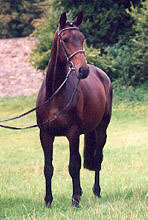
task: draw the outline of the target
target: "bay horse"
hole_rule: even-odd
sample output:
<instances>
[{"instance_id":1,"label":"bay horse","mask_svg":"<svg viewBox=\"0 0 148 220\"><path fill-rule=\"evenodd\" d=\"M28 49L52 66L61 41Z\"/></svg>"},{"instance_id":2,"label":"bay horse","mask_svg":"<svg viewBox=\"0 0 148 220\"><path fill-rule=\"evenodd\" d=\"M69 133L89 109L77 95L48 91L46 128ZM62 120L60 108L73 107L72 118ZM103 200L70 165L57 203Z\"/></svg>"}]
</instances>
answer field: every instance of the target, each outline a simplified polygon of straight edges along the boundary
<instances>
[{"instance_id":1,"label":"bay horse","mask_svg":"<svg viewBox=\"0 0 148 220\"><path fill-rule=\"evenodd\" d=\"M69 173L72 179L73 188L72 201L72 206L78 207L82 191L80 183L80 178L81 158L79 152L79 139L81 134L84 134L84 167L95 172L93 192L99 199L101 190L99 182L99 173L101 169L101 165L103 158L103 150L106 140L106 130L110 121L112 104L112 89L110 80L106 73L95 66L87 64L83 48L84 35L80 32L79 27L83 19L83 14L80 12L74 20L67 20L66 13L62 14L59 21L59 26L55 34L51 50L50 58L47 71L39 92L37 100L37 106L42 106L36 110L37 122L39 124L40 134L40 139L44 154L44 171L46 186L45 203L47 208L50 207L53 199L51 186L51 182L54 168L52 163L53 153L53 144L55 136L66 136L69 142L70 153L69 168ZM55 116L71 101L67 110L62 114L55 118ZM47 101L60 86L60 91L56 94L50 102ZM74 96L73 92L76 87L78 80L80 81L79 85ZM66 78L68 72L69 76L63 85L62 84ZM53 117L56 120L52 121Z\"/></svg>"}]
</instances>

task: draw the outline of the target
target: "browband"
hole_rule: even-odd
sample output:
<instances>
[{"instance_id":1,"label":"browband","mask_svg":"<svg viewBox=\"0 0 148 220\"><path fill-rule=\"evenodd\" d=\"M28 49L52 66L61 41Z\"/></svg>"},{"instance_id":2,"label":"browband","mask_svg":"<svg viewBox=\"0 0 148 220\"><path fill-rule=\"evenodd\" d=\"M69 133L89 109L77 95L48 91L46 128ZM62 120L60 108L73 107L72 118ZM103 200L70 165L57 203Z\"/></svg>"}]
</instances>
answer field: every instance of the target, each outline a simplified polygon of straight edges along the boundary
<instances>
[{"instance_id":1,"label":"browband","mask_svg":"<svg viewBox=\"0 0 148 220\"><path fill-rule=\"evenodd\" d=\"M67 30L79 30L79 28L77 27L67 27L69 28L65 28L63 29L58 32L58 36L60 36L62 32L66 31Z\"/></svg>"}]
</instances>

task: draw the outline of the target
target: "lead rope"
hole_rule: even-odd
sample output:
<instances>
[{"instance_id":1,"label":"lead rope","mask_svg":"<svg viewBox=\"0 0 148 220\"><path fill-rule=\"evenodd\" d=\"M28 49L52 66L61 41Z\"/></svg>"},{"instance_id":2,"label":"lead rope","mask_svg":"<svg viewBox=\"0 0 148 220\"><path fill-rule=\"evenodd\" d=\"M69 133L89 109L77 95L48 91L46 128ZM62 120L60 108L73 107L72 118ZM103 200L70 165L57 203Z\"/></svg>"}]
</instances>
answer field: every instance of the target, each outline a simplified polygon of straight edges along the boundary
<instances>
[{"instance_id":1,"label":"lead rope","mask_svg":"<svg viewBox=\"0 0 148 220\"><path fill-rule=\"evenodd\" d=\"M3 120L0 120L0 123L6 122L21 118L29 114L43 106L51 101L54 97L54 96L58 94L58 93L67 81L71 72L74 71L75 71L74 65L73 65L72 61L69 60L78 53L84 53L84 50L79 50L75 52L69 56L68 55L66 50L62 42L61 37L61 33L66 30L79 30L79 28L75 27L69 27L64 29L59 32L58 36L60 40L60 42L64 50L67 60L68 61L70 65L70 69L67 74L65 79L61 85L59 87L48 100L47 100L42 104L18 116ZM65 108L64 108L53 117L50 121L46 121L42 123L33 125L32 126L22 127L7 126L0 124L0 127L5 128L16 130L19 130L33 128L38 127L47 123L50 123L55 120L62 114L63 114L68 111L67 110L68 108L71 104L77 91L79 84L80 80L78 77L78 81L76 87L75 87L72 95L70 100L67 104Z\"/></svg>"},{"instance_id":2,"label":"lead rope","mask_svg":"<svg viewBox=\"0 0 148 220\"><path fill-rule=\"evenodd\" d=\"M0 120L0 123L6 122L17 119L21 118L27 115L43 106L53 99L55 95L59 94L58 93L64 85L68 79L68 78L70 74L74 69L72 68L70 68L69 72L68 72L66 77L62 84L60 86L53 94L50 98L49 96L49 99L42 104L34 108L33 108L30 110L18 116L3 120Z\"/></svg>"},{"instance_id":3,"label":"lead rope","mask_svg":"<svg viewBox=\"0 0 148 220\"><path fill-rule=\"evenodd\" d=\"M45 122L29 126L25 127L20 127L8 126L0 124L0 127L14 130L23 130L32 128L39 127L47 123L50 123L54 121L59 118L62 114L65 114L68 110L68 109L73 101L74 98L78 88L80 81L80 80L79 78L76 86L77 87L75 87L72 95L71 98L65 107L59 112L50 120L45 121ZM62 82L64 83L63 85L66 83ZM67 81L66 78L65 80ZM16 116L15 118L17 118Z\"/></svg>"}]
</instances>

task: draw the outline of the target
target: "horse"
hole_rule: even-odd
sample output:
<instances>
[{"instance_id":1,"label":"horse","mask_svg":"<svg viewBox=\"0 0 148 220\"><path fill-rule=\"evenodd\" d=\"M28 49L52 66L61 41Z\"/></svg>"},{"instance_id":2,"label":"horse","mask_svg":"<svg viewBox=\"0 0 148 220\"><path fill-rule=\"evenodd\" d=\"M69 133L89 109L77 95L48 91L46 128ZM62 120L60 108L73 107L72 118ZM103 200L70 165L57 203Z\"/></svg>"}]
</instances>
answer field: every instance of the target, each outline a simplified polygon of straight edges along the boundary
<instances>
[{"instance_id":1,"label":"horse","mask_svg":"<svg viewBox=\"0 0 148 220\"><path fill-rule=\"evenodd\" d=\"M56 136L64 136L68 139L70 152L69 165L68 167L69 173L72 179L73 190L72 199L72 207L79 207L80 198L82 194L82 190L80 182L81 157L79 151L79 143L80 135L84 133L84 168L95 172L94 179L93 192L96 197L100 198L100 194L101 190L99 180L99 176L101 168L101 164L103 159L103 148L106 142L107 135L106 130L111 119L112 99L112 88L110 79L104 71L93 65L88 64L86 60L83 48L83 43L85 39L84 35L80 32L79 27L83 19L83 13L79 12L74 20L67 20L66 13L61 14L59 21L59 25L55 34L51 50L51 52L47 70L37 98L36 106L42 106L36 110L37 125L39 125L40 135L40 139L44 154L44 170L46 190L45 199L45 205L48 209L51 206L53 199L51 186L54 167L52 163L53 157L53 144ZM76 85L79 80L79 86ZM48 102L50 96L52 99ZM59 112L63 112L60 115Z\"/></svg>"}]
</instances>

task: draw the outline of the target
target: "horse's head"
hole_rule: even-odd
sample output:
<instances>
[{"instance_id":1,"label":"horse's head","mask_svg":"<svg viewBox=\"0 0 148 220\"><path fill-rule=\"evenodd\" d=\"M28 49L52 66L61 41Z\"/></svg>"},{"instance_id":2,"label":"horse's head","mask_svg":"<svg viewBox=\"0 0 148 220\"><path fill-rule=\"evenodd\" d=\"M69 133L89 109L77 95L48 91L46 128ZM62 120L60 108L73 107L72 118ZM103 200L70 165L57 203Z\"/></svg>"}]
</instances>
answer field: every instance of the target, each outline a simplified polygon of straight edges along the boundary
<instances>
[{"instance_id":1,"label":"horse's head","mask_svg":"<svg viewBox=\"0 0 148 220\"><path fill-rule=\"evenodd\" d=\"M87 77L89 73L89 69L84 53L83 47L83 43L85 38L83 34L80 32L79 28L78 28L81 23L83 19L83 14L81 13L79 13L75 19L76 20L67 20L66 15L66 13L63 13L60 18L59 24L60 23L58 31L59 43L59 55L62 62L66 62L73 66L74 67L77 74L77 76L79 79L83 79Z\"/></svg>"}]
</instances>

